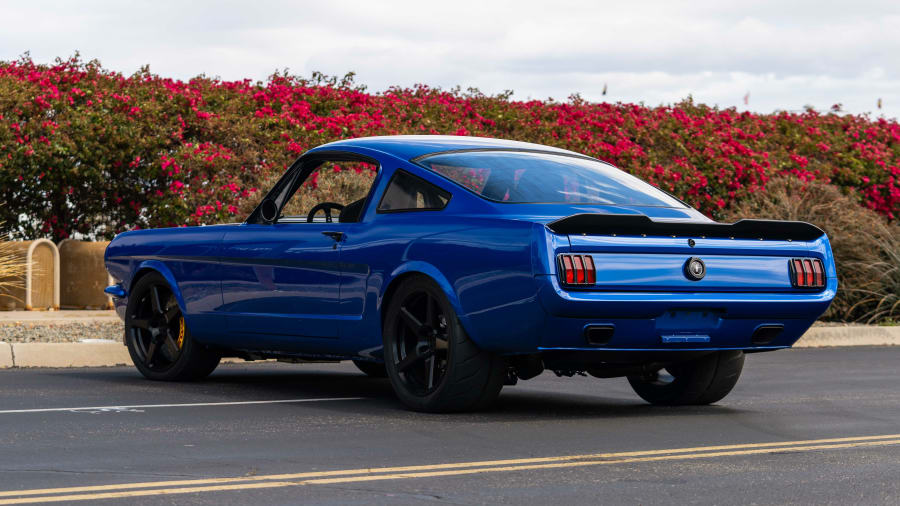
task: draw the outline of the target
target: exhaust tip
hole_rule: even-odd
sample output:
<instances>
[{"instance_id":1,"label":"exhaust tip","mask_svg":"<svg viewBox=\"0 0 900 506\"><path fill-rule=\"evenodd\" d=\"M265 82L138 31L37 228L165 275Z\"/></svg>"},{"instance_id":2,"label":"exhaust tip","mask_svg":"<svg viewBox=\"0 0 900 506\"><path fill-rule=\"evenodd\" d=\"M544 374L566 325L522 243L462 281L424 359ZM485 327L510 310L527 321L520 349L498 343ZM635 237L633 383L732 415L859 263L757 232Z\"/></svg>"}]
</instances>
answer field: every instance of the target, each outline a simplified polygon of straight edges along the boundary
<instances>
[{"instance_id":1,"label":"exhaust tip","mask_svg":"<svg viewBox=\"0 0 900 506\"><path fill-rule=\"evenodd\" d=\"M610 324L604 325L589 325L585 327L584 334L586 341L591 345L600 346L608 344L615 332L615 326Z\"/></svg>"},{"instance_id":2,"label":"exhaust tip","mask_svg":"<svg viewBox=\"0 0 900 506\"><path fill-rule=\"evenodd\" d=\"M764 324L756 328L751 337L751 343L754 345L765 345L770 343L780 336L783 330L784 326L780 324Z\"/></svg>"}]
</instances>

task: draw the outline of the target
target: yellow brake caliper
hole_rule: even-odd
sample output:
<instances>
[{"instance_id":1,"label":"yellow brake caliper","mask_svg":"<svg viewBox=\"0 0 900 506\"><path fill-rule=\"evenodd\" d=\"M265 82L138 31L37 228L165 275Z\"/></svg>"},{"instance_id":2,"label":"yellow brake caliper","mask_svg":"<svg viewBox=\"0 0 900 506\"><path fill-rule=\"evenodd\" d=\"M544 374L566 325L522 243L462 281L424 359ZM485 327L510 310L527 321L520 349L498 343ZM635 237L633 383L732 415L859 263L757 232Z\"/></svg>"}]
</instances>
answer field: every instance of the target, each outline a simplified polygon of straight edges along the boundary
<instances>
[{"instance_id":1,"label":"yellow brake caliper","mask_svg":"<svg viewBox=\"0 0 900 506\"><path fill-rule=\"evenodd\" d=\"M179 331L177 341L177 345L178 349L181 349L183 345L185 333L185 323L184 318L182 315L179 320Z\"/></svg>"}]
</instances>

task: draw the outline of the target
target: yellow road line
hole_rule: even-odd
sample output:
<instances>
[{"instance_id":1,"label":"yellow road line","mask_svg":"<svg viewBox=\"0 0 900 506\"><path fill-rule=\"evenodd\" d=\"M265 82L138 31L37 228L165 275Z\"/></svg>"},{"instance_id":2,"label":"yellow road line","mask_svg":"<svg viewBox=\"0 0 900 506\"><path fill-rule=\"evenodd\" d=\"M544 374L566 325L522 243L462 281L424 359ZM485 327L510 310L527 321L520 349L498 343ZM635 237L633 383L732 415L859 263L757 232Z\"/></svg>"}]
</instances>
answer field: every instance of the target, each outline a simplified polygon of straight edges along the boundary
<instances>
[{"instance_id":1,"label":"yellow road line","mask_svg":"<svg viewBox=\"0 0 900 506\"><path fill-rule=\"evenodd\" d=\"M785 452L795 453L808 451L840 449L891 445L900 444L900 439L851 443L768 448L760 448L749 450L729 451L643 457L528 465L462 469L413 473L389 474L320 479L301 481L286 481L178 488L122 491L116 492L35 497L0 500L0 505L87 500L94 500L194 493L277 488L297 486L376 481L430 477L545 469L553 469L586 466L694 459Z\"/></svg>"},{"instance_id":2,"label":"yellow road line","mask_svg":"<svg viewBox=\"0 0 900 506\"><path fill-rule=\"evenodd\" d=\"M888 435L716 446L548 457L395 467L371 468L242 477L235 477L131 483L75 487L6 491L0 492L0 497L8 497L12 499L0 499L0 505L141 496L267 488L301 485L356 482L511 471L517 470L548 469L607 464L702 458L782 452L791 452L900 444L900 434ZM112 490L120 491L91 494L63 495L46 496L50 494L70 494L78 492L102 492ZM159 488L151 490L131 490L151 487L182 487L178 488ZM45 497L27 497L44 494Z\"/></svg>"},{"instance_id":3,"label":"yellow road line","mask_svg":"<svg viewBox=\"0 0 900 506\"><path fill-rule=\"evenodd\" d=\"M755 449L749 450L729 451L643 457L567 462L543 464L482 468L427 472L348 477L305 480L297 483L303 485L329 484L429 477L528 470L568 468L573 467L630 463L679 460L687 460L716 457L749 455L771 453L796 453L809 451L863 447L896 445L900 444L900 439L892 440L837 444Z\"/></svg>"}]
</instances>

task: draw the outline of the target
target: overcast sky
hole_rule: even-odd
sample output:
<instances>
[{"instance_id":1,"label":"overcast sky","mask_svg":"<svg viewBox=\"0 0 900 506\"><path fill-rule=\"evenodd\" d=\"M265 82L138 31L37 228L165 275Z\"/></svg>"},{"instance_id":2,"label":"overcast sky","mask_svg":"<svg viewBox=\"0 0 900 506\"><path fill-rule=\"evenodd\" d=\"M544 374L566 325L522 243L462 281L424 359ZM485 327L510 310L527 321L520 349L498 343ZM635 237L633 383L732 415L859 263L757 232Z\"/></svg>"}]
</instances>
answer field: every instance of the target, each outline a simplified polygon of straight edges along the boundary
<instances>
[{"instance_id":1,"label":"overcast sky","mask_svg":"<svg viewBox=\"0 0 900 506\"><path fill-rule=\"evenodd\" d=\"M798 110L808 104L822 110L840 102L848 112L900 117L900 2L894 1L661 1L572 2L560 0L476 1L278 1L202 2L193 0L136 2L0 0L0 59L11 60L28 50L39 63L80 51L84 59L98 58L107 68L130 74L146 63L157 74L185 79L201 73L229 79L263 79L278 68L305 75L315 70L338 76L352 70L371 91L420 83L447 88L458 85L491 93L512 89L518 99L553 97L562 101L575 92L590 100L641 102L650 105L675 102L690 94L699 102L766 112L777 109ZM883 99L883 109L877 110L877 98ZM742 102L749 91L749 106ZM609 92L601 96L605 82Z\"/></svg>"}]
</instances>

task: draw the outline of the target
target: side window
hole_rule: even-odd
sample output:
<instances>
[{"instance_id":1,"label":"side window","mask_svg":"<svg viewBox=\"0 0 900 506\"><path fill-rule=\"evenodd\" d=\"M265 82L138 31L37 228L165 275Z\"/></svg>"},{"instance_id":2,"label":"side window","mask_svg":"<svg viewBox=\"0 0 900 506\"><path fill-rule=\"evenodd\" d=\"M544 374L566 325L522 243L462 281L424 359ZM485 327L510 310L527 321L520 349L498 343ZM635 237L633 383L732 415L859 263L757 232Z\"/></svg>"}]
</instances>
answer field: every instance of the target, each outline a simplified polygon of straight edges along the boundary
<instances>
[{"instance_id":1,"label":"side window","mask_svg":"<svg viewBox=\"0 0 900 506\"><path fill-rule=\"evenodd\" d=\"M309 212L317 205L327 202L339 204L344 207L340 212L340 222L354 222L359 220L364 201L371 189L378 167L372 164L358 161L326 161L312 172L287 201L281 211L282 217L295 221L305 222ZM317 212L316 221L324 220L324 212ZM334 210L331 215L338 218L338 211Z\"/></svg>"},{"instance_id":2,"label":"side window","mask_svg":"<svg viewBox=\"0 0 900 506\"><path fill-rule=\"evenodd\" d=\"M398 169L391 179L378 206L377 212L392 212L422 210L441 210L446 206L451 197L450 193L420 178Z\"/></svg>"}]
</instances>

